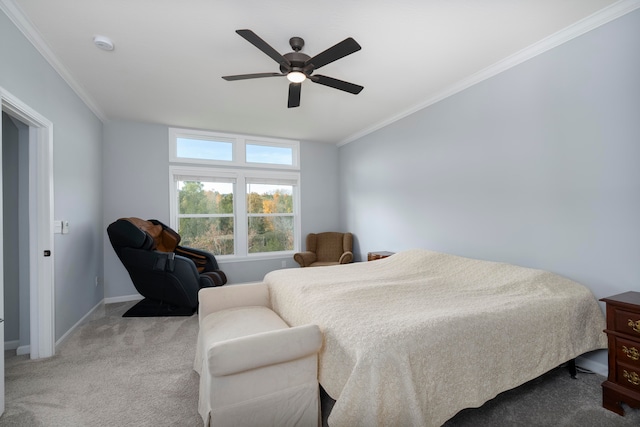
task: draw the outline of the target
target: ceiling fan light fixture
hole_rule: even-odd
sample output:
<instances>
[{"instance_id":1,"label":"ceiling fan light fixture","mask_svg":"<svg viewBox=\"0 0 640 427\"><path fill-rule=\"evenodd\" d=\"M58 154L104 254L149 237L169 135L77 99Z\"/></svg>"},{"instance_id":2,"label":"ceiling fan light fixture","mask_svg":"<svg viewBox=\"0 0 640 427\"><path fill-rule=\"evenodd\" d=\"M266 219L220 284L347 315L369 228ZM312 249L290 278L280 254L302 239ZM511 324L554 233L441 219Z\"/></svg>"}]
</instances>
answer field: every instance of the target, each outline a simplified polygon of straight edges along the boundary
<instances>
[{"instance_id":1,"label":"ceiling fan light fixture","mask_svg":"<svg viewBox=\"0 0 640 427\"><path fill-rule=\"evenodd\" d=\"M299 71L292 71L287 74L287 78L290 82L295 83L301 83L306 79L306 75L303 73Z\"/></svg>"}]
</instances>

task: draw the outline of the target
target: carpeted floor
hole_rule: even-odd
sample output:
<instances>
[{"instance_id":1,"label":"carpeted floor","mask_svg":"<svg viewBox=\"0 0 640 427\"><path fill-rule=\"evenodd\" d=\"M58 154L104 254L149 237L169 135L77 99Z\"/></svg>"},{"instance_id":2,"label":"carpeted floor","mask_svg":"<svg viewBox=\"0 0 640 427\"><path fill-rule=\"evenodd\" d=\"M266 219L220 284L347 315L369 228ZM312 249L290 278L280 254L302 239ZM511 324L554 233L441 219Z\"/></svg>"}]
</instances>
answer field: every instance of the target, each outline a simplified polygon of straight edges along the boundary
<instances>
[{"instance_id":1,"label":"carpeted floor","mask_svg":"<svg viewBox=\"0 0 640 427\"><path fill-rule=\"evenodd\" d=\"M133 303L109 304L102 313L76 331L59 348L56 357L33 362L24 356L6 356L6 410L0 421L0 426L56 426L73 427L96 426L177 426L202 427L202 422L197 413L198 376L192 369L197 328L197 317L125 318L120 317ZM601 383L605 378L594 374L579 374L577 380L572 380L564 369L557 369L516 389L503 393L480 408L464 410L446 423L445 427L490 426L599 426L640 426L640 411L627 408L627 416L621 417L601 407ZM324 425L333 402L323 393L323 413Z\"/></svg>"},{"instance_id":2,"label":"carpeted floor","mask_svg":"<svg viewBox=\"0 0 640 427\"><path fill-rule=\"evenodd\" d=\"M606 379L600 375L579 373L576 379L572 379L565 368L558 368L513 390L501 394L478 409L467 409L460 412L452 419L445 423L444 427L474 427L479 426L506 427L518 426L535 427L613 427L640 426L640 411L625 407L627 415L622 417L602 407L601 383Z\"/></svg>"},{"instance_id":3,"label":"carpeted floor","mask_svg":"<svg viewBox=\"0 0 640 427\"><path fill-rule=\"evenodd\" d=\"M31 362L26 356L6 358L5 376L6 394L6 410L0 421L0 426L63 426L67 427L104 426L203 426L197 412L198 376L192 369L197 331L197 317L122 318L121 315L134 303L107 304L103 317L98 317L79 328L62 344L53 358Z\"/></svg>"}]
</instances>

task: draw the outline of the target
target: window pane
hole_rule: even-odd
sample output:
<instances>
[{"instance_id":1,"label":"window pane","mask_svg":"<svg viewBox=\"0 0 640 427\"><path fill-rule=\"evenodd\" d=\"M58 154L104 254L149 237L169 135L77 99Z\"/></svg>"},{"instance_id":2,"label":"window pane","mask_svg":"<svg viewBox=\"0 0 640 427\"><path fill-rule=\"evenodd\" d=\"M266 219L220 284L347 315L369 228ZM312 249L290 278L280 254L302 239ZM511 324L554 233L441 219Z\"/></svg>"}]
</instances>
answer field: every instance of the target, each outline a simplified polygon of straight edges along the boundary
<instances>
[{"instance_id":1,"label":"window pane","mask_svg":"<svg viewBox=\"0 0 640 427\"><path fill-rule=\"evenodd\" d=\"M267 214L274 213L293 213L293 186L289 185L259 184L247 184L247 208L249 213L263 213Z\"/></svg>"},{"instance_id":2,"label":"window pane","mask_svg":"<svg viewBox=\"0 0 640 427\"><path fill-rule=\"evenodd\" d=\"M293 216L253 216L248 219L249 238L248 242L249 246L249 253L255 253L285 251L292 251L294 247L294 220Z\"/></svg>"},{"instance_id":3,"label":"window pane","mask_svg":"<svg viewBox=\"0 0 640 427\"><path fill-rule=\"evenodd\" d=\"M283 147L260 145L246 144L246 161L249 163L260 163L286 165L293 165L293 149L289 147Z\"/></svg>"},{"instance_id":4,"label":"window pane","mask_svg":"<svg viewBox=\"0 0 640 427\"><path fill-rule=\"evenodd\" d=\"M178 181L178 232L181 236L181 244L211 252L216 255L228 255L234 253L233 184L222 182ZM190 215L198 215L198 217L183 217Z\"/></svg>"},{"instance_id":5,"label":"window pane","mask_svg":"<svg viewBox=\"0 0 640 427\"><path fill-rule=\"evenodd\" d=\"M232 217L224 217L222 218L180 218L178 232L181 236L181 245L207 251L217 255L230 255L234 254L234 239L233 230L234 226Z\"/></svg>"},{"instance_id":6,"label":"window pane","mask_svg":"<svg viewBox=\"0 0 640 427\"><path fill-rule=\"evenodd\" d=\"M178 210L179 214L233 214L233 183L206 181L207 182L194 181L178 181L178 198L179 206Z\"/></svg>"},{"instance_id":7,"label":"window pane","mask_svg":"<svg viewBox=\"0 0 640 427\"><path fill-rule=\"evenodd\" d=\"M176 139L177 147L177 157L184 158L200 159L215 160L232 161L233 145L231 142L198 139L178 138Z\"/></svg>"}]
</instances>

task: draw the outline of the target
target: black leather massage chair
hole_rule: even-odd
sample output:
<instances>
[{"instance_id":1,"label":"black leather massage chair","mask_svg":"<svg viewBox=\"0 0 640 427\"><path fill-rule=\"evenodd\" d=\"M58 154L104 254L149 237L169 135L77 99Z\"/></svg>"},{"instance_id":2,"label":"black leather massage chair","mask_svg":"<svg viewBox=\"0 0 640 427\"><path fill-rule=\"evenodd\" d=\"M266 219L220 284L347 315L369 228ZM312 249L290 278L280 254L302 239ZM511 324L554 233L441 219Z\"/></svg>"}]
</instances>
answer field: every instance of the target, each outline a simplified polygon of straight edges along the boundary
<instances>
[{"instance_id":1,"label":"black leather massage chair","mask_svg":"<svg viewBox=\"0 0 640 427\"><path fill-rule=\"evenodd\" d=\"M115 252L128 272L135 288L145 298L125 313L124 317L172 316L190 316L196 311L198 304L198 290L204 287L221 286L227 282L226 276L219 268L214 255L207 252L179 245L181 238L174 230L157 220L143 220L139 218L121 218L110 224L107 229L108 235Z\"/></svg>"}]
</instances>

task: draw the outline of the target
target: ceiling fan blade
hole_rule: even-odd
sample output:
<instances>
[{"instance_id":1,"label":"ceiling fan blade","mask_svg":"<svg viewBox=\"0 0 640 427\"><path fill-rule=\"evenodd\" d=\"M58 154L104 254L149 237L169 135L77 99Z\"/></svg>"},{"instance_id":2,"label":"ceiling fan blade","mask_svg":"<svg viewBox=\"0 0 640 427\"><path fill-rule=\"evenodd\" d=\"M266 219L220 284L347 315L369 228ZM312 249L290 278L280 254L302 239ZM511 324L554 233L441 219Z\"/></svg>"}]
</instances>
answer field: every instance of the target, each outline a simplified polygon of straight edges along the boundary
<instances>
[{"instance_id":1,"label":"ceiling fan blade","mask_svg":"<svg viewBox=\"0 0 640 427\"><path fill-rule=\"evenodd\" d=\"M301 89L301 83L290 83L289 87L288 108L298 107L300 105Z\"/></svg>"},{"instance_id":2,"label":"ceiling fan blade","mask_svg":"<svg viewBox=\"0 0 640 427\"><path fill-rule=\"evenodd\" d=\"M351 54L361 49L361 46L352 38L350 37L331 47L306 61L305 65L313 64L314 69L317 69L332 62Z\"/></svg>"},{"instance_id":3,"label":"ceiling fan blade","mask_svg":"<svg viewBox=\"0 0 640 427\"><path fill-rule=\"evenodd\" d=\"M308 78L312 81L319 84L327 86L344 91L354 94L358 94L362 91L364 87L359 85L340 80L330 77L322 75L313 75Z\"/></svg>"},{"instance_id":4,"label":"ceiling fan blade","mask_svg":"<svg viewBox=\"0 0 640 427\"><path fill-rule=\"evenodd\" d=\"M284 67L288 69L291 67L291 63L283 56L267 43L252 31L248 29L242 29L240 30L236 30L236 34L237 33L270 57L275 61Z\"/></svg>"},{"instance_id":5,"label":"ceiling fan blade","mask_svg":"<svg viewBox=\"0 0 640 427\"><path fill-rule=\"evenodd\" d=\"M268 77L275 77L284 76L287 74L275 73L255 73L253 74L236 75L226 76L222 76L222 78L228 81L250 79Z\"/></svg>"}]
</instances>

